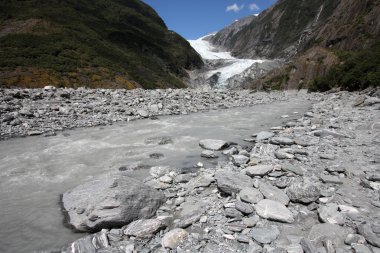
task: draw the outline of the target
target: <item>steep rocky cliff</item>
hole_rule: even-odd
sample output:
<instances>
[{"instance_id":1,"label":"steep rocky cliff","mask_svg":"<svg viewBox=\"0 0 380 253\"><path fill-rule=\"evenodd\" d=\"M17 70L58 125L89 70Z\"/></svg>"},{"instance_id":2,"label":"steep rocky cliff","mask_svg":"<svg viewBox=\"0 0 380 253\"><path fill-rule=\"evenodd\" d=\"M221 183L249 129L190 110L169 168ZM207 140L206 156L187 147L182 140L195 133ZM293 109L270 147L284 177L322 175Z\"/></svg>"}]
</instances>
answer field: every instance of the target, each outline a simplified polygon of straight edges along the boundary
<instances>
[{"instance_id":1,"label":"steep rocky cliff","mask_svg":"<svg viewBox=\"0 0 380 253\"><path fill-rule=\"evenodd\" d=\"M47 1L37 0L8 0L0 2L0 87L20 86L25 87L40 87L46 85L52 85L66 87L76 87L81 86L115 88L129 88L184 87L183 78L187 77L186 69L199 68L203 63L200 57L191 47L188 42L177 34L168 30L164 22L151 7L139 0L51 0Z\"/></svg>"},{"instance_id":2,"label":"steep rocky cliff","mask_svg":"<svg viewBox=\"0 0 380 253\"><path fill-rule=\"evenodd\" d=\"M339 53L355 52L368 49L380 40L380 0L374 0L306 0L302 1L296 0L279 0L274 6L263 12L249 23L235 30L227 29L222 30L211 38L210 42L232 52L234 56L243 58L280 58L285 59L290 63L280 68L272 71L259 79L243 83L243 87L291 88L308 87L313 80L328 73L331 68L339 63L343 63L343 58L338 57Z\"/></svg>"}]
</instances>

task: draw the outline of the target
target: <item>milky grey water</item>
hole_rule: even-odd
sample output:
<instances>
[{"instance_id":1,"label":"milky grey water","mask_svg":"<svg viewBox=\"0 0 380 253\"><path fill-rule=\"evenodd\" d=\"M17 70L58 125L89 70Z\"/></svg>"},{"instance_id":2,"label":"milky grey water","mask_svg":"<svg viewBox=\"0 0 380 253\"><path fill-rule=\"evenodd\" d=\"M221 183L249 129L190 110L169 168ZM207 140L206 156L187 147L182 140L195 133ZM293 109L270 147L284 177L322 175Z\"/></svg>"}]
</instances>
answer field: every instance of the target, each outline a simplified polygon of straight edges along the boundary
<instances>
[{"instance_id":1,"label":"milky grey water","mask_svg":"<svg viewBox=\"0 0 380 253\"><path fill-rule=\"evenodd\" d=\"M204 161L200 157L201 150L198 145L200 139L213 138L236 142L241 144L250 145L242 140L257 131L266 130L272 126L276 126L282 123L281 115L286 114L293 116L295 111L302 113L309 108L310 102L294 96L290 101L252 107L213 111L188 115L160 117L159 120L143 120L116 124L111 126L79 129L64 132L52 137L44 137L40 136L15 139L0 142L0 252L7 253L38 252L44 250L58 249L83 235L74 233L69 229L63 226L63 218L60 210L59 201L60 194L77 185L107 173L117 171L119 167L138 162L144 165L168 165L180 168L191 167L199 161ZM145 144L145 139L161 136L170 136L174 143L165 145ZM142 179L148 172L142 170L131 175ZM149 158L151 153L162 153L164 157L157 159Z\"/></svg>"}]
</instances>

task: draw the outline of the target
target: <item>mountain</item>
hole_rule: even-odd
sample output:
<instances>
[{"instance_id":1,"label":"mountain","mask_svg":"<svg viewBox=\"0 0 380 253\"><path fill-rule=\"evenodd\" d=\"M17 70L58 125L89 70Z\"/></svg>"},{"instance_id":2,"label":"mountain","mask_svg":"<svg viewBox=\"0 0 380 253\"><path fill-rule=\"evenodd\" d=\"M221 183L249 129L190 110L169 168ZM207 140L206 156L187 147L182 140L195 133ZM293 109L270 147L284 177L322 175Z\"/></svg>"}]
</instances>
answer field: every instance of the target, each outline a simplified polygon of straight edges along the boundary
<instances>
[{"instance_id":1,"label":"mountain","mask_svg":"<svg viewBox=\"0 0 380 253\"><path fill-rule=\"evenodd\" d=\"M228 28L222 30L209 39L212 44L231 52L233 56L240 58L261 58L274 59L281 58L288 62L285 66L273 70L260 79L240 84L244 87L263 88L296 88L318 86L314 89L327 89L333 86L343 86L349 89L364 88L370 85L376 85L377 81L380 76L376 60L365 64L359 61L360 56L373 56L374 53L380 57L376 44L380 42L380 0L374 0L286 0L278 0L276 4L263 12L257 17L235 29ZM315 80L329 74L333 70L341 78L337 80L325 80L322 88ZM361 71L355 80L351 76L357 71ZM358 83L348 88L348 82ZM349 61L351 66L336 67L340 65L347 65ZM332 83L327 86L326 82ZM351 65L355 63L355 68Z\"/></svg>"},{"instance_id":2,"label":"mountain","mask_svg":"<svg viewBox=\"0 0 380 253\"><path fill-rule=\"evenodd\" d=\"M174 32L168 30L164 22L153 9L140 0L9 0L0 2L0 87L10 87L14 86L29 87L39 87L47 85L53 85L63 87L76 87L80 86L112 88L134 88L139 87L148 88L185 87L184 79L188 77L187 70L199 68L203 65L202 59L186 40Z\"/></svg>"}]
</instances>

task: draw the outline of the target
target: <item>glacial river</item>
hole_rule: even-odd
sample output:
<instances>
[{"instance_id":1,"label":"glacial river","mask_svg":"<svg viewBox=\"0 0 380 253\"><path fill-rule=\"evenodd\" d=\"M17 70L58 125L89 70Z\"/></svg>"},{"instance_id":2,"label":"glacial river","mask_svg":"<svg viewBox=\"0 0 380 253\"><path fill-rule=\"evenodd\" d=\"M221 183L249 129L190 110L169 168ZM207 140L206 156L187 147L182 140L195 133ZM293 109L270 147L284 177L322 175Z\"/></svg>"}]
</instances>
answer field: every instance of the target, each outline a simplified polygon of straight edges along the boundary
<instances>
[{"instance_id":1,"label":"glacial river","mask_svg":"<svg viewBox=\"0 0 380 253\"><path fill-rule=\"evenodd\" d=\"M111 172L116 172L120 167L138 163L147 167L155 165L168 165L177 168L188 168L200 161L209 166L213 166L200 157L201 149L198 145L200 139L213 138L236 142L243 145L252 145L242 140L252 134L281 124L283 120L280 116L286 114L291 117L298 117L294 112L304 113L310 106L311 102L295 96L288 101L250 107L211 111L186 115L161 117L157 120L150 119L120 123L110 126L78 129L62 132L53 137L44 137L40 136L14 139L0 142L0 253L25 253L47 251L60 248L84 234L74 233L63 225L63 217L59 206L60 194L84 182ZM172 138L172 143L161 145L154 143L147 144L147 139L165 136ZM143 179L147 174L147 168L131 172L131 176ZM154 153L163 154L159 159L151 158Z\"/></svg>"}]
</instances>

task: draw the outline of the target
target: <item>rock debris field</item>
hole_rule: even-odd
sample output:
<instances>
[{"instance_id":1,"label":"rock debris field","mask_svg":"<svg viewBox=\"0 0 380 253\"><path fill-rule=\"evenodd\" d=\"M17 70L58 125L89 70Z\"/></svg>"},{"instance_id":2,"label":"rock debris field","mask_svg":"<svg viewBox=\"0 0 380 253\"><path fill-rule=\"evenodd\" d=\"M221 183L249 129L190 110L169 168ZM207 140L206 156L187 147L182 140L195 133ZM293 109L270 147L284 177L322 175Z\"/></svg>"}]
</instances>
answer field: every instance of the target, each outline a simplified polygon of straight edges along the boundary
<instances>
[{"instance_id":1,"label":"rock debris field","mask_svg":"<svg viewBox=\"0 0 380 253\"><path fill-rule=\"evenodd\" d=\"M89 127L112 124L116 122L134 120L144 118L153 118L162 115L176 115L216 109L225 109L288 100L288 96L282 92L264 93L258 93L247 91L200 90L188 89L148 90L137 89L129 91L125 90L80 89L58 89L48 86L43 89L0 89L0 140L15 137L39 135L49 136L54 135L59 131L80 127Z\"/></svg>"},{"instance_id":2,"label":"rock debris field","mask_svg":"<svg viewBox=\"0 0 380 253\"><path fill-rule=\"evenodd\" d=\"M248 143L244 147L222 140L205 139L199 142L199 156L216 160L220 157L227 157L228 161L219 161L215 167L205 167L200 162L191 172L165 166L150 167L150 176L142 182L124 175L122 171L78 186L62 195L63 212L70 227L76 231L92 233L56 251L61 252L97 252L101 253L134 252L185 252L314 253L380 253L380 103L379 92L375 90L361 93L339 92L328 94L304 94L315 102L311 110L296 119L287 121L288 115L283 115L284 125L271 127L265 131L242 137ZM105 124L115 121L166 114L188 113L208 109L249 105L286 99L286 95L279 93L266 94L262 93L215 91L204 92L187 90L153 91L59 90L2 90L1 115L2 138L27 135L37 131L42 135L67 128ZM98 107L103 102L106 106Z\"/></svg>"}]
</instances>

